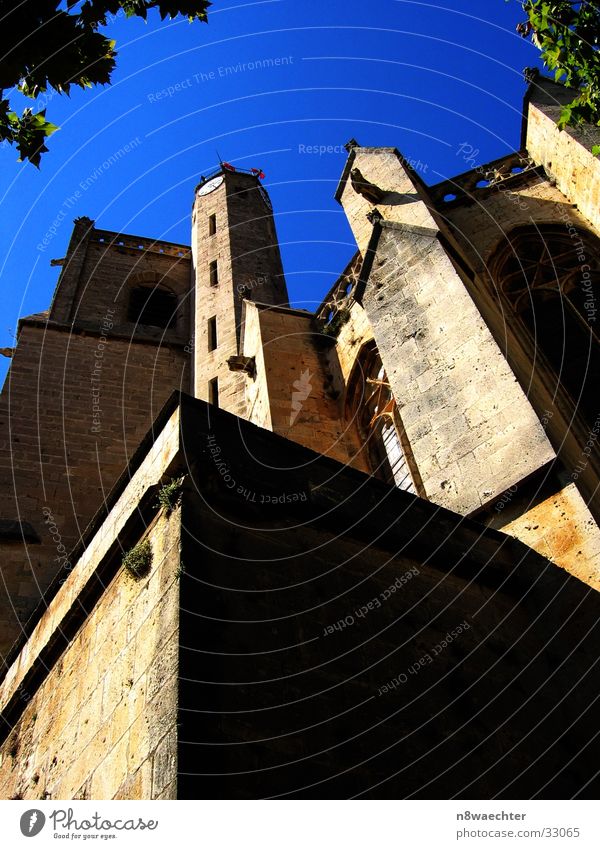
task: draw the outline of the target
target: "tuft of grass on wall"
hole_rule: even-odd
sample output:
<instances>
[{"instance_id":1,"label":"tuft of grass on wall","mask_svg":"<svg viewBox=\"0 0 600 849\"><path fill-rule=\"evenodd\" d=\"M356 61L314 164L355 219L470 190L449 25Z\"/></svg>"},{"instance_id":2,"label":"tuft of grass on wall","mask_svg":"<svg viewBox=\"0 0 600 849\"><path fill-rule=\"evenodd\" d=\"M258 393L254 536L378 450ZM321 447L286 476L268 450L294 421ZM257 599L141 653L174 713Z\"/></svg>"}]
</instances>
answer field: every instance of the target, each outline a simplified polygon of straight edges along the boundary
<instances>
[{"instance_id":1,"label":"tuft of grass on wall","mask_svg":"<svg viewBox=\"0 0 600 849\"><path fill-rule=\"evenodd\" d=\"M123 558L122 565L130 574L136 578L141 578L149 572L152 564L152 547L149 539L145 539L125 554Z\"/></svg>"},{"instance_id":2,"label":"tuft of grass on wall","mask_svg":"<svg viewBox=\"0 0 600 849\"><path fill-rule=\"evenodd\" d=\"M184 480L183 476L178 478L174 478L169 482L163 485L158 492L157 507L165 509L168 514L175 508L180 498L182 485Z\"/></svg>"},{"instance_id":3,"label":"tuft of grass on wall","mask_svg":"<svg viewBox=\"0 0 600 849\"><path fill-rule=\"evenodd\" d=\"M338 310L330 322L323 327L322 332L324 335L336 338L344 324L346 324L350 318L350 310L343 308Z\"/></svg>"}]
</instances>

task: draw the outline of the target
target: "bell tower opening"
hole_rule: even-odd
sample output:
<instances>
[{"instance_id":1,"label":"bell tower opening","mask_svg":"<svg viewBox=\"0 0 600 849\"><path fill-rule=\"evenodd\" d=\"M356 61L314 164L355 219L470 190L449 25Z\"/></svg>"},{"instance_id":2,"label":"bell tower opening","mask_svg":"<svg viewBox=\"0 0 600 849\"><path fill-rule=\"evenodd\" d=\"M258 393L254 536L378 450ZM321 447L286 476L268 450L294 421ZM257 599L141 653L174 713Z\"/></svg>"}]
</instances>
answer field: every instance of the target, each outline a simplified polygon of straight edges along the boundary
<instances>
[{"instance_id":1,"label":"bell tower opening","mask_svg":"<svg viewBox=\"0 0 600 849\"><path fill-rule=\"evenodd\" d=\"M128 321L139 325L156 327L166 329L174 327L176 323L177 298L174 293L164 288L144 286L137 286L130 291L127 315Z\"/></svg>"}]
</instances>

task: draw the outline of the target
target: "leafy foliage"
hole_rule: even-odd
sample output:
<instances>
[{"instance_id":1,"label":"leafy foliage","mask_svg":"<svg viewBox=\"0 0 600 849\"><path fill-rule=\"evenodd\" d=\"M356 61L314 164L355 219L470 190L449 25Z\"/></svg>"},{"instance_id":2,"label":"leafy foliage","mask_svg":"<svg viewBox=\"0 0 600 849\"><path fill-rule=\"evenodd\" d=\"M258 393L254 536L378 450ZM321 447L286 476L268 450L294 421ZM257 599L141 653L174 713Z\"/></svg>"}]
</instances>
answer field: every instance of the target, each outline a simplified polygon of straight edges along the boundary
<instances>
[{"instance_id":1,"label":"leafy foliage","mask_svg":"<svg viewBox=\"0 0 600 849\"><path fill-rule=\"evenodd\" d=\"M527 0L522 5L529 18L517 27L517 31L525 37L531 37L533 42L541 51L541 58L548 69L553 72L556 81L574 89L573 100L563 107L559 123L561 129L568 125L574 126L583 122L588 122L600 126L600 4L596 2L571 2L567 0ZM599 146L594 152L600 152Z\"/></svg>"},{"instance_id":2,"label":"leafy foliage","mask_svg":"<svg viewBox=\"0 0 600 849\"><path fill-rule=\"evenodd\" d=\"M337 337L342 327L350 318L350 313L349 309L342 308L337 310L331 321L324 325L321 332L327 336Z\"/></svg>"},{"instance_id":3,"label":"leafy foliage","mask_svg":"<svg viewBox=\"0 0 600 849\"><path fill-rule=\"evenodd\" d=\"M171 481L163 485L158 492L157 503L157 507L165 509L168 514L175 508L181 496L182 488L184 477L170 479Z\"/></svg>"},{"instance_id":4,"label":"leafy foliage","mask_svg":"<svg viewBox=\"0 0 600 849\"><path fill-rule=\"evenodd\" d=\"M121 15L146 19L149 11L156 8L162 20L183 15L190 21L207 21L208 0L83 0L67 0L66 7L58 0L0 0L0 140L17 146L22 161L26 159L39 166L41 155L48 150L44 140L58 128L45 119L45 108L35 113L29 107L20 116L11 109L7 91L16 90L32 100L50 88L61 94L69 94L71 86L90 89L93 85L110 83L116 57L115 43L97 30Z\"/></svg>"}]
</instances>

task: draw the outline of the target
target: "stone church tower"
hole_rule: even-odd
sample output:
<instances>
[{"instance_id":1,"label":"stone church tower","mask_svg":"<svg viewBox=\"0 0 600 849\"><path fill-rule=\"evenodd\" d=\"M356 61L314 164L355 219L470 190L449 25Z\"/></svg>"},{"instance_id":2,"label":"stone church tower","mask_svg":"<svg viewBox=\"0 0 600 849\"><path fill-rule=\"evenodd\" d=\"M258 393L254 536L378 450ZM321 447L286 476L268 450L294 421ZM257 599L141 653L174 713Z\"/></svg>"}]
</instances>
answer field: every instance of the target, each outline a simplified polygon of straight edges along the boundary
<instances>
[{"instance_id":1,"label":"stone church tower","mask_svg":"<svg viewBox=\"0 0 600 849\"><path fill-rule=\"evenodd\" d=\"M192 216L192 242L195 316L194 395L248 419L248 409L243 372L229 370L227 361L238 356L243 323L242 312L245 298L271 305L287 305L288 299L269 197L255 175L222 168L217 175L205 180L197 187Z\"/></svg>"},{"instance_id":2,"label":"stone church tower","mask_svg":"<svg viewBox=\"0 0 600 849\"><path fill-rule=\"evenodd\" d=\"M321 783L348 796L399 773L392 753L357 772L343 740L361 738L363 760L421 722L422 707L392 725L405 693L389 714L378 697L397 687L382 684L461 633L466 635L438 661L442 693L424 711L442 710L456 686L479 693L473 704L492 704L504 678L513 704L530 705L515 726L498 733L498 751L474 756L456 781L472 775L467 794L529 795L502 759L556 694L541 685L576 648L556 692L564 693L593 663L592 643L565 624L560 646L547 648L562 610L553 609L555 595L591 630L599 620L600 558L597 439L600 428L597 305L600 268L600 163L591 153L595 130L557 131L563 88L539 77L529 86L521 149L481 167L468 144L457 150L458 177L427 187L396 149L362 146L353 138L336 193L357 243L356 253L315 313L290 307L269 197L258 173L222 164L196 186L190 246L100 230L87 218L77 220L49 311L23 319L0 404L0 555L2 562L0 638L5 674L0 689L4 734L0 756L0 794L20 798L161 798L292 794ZM452 749L452 711L434 730L415 737L401 757L424 762L394 793L416 792L410 780L436 787L436 770L490 737L497 712L474 719L472 737ZM582 689L534 739L539 753L532 789L564 761L565 749L553 750L559 729L572 729L563 742L569 751L590 737L583 708L591 690ZM350 725L315 731L318 757L298 728L326 725L348 708ZM527 685L514 684L519 670L540 656ZM256 787L232 776L249 775L264 761ZM564 774L553 790L561 796L572 789ZM586 766L575 761L578 781L588 788ZM431 765L425 755L439 745L443 754ZM434 687L423 672L418 687ZM251 675L241 658L254 657ZM479 685L491 668L499 675Z\"/></svg>"}]
</instances>

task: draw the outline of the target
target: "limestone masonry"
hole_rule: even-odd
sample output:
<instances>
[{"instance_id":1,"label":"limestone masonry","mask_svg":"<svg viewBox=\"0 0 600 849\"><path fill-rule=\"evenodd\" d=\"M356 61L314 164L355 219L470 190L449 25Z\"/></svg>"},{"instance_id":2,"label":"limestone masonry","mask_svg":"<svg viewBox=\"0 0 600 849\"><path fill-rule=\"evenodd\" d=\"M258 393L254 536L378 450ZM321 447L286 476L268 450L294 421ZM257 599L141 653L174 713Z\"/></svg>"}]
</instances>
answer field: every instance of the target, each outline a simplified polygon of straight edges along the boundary
<instances>
[{"instance_id":1,"label":"limestone masonry","mask_svg":"<svg viewBox=\"0 0 600 849\"><path fill-rule=\"evenodd\" d=\"M364 147L352 138L336 194L354 234L358 250L315 313L290 307L271 205L259 173L223 165L198 183L193 204L191 246L100 230L88 218L77 218L50 309L22 319L0 403L0 650L4 661L0 693L0 797L17 799L138 799L350 796L447 798L596 796L598 746L591 704L597 695L600 612L598 282L600 278L600 162L591 153L594 129L557 131L563 88L538 76L526 95L522 148L482 167L467 142L457 150L458 177L430 187L423 182L423 164L406 161L395 148Z\"/></svg>"}]
</instances>

